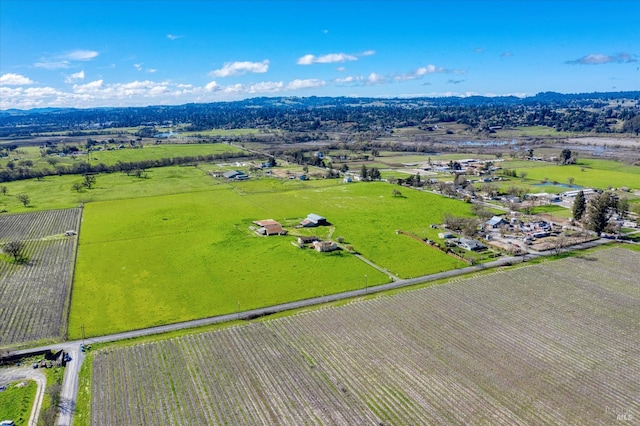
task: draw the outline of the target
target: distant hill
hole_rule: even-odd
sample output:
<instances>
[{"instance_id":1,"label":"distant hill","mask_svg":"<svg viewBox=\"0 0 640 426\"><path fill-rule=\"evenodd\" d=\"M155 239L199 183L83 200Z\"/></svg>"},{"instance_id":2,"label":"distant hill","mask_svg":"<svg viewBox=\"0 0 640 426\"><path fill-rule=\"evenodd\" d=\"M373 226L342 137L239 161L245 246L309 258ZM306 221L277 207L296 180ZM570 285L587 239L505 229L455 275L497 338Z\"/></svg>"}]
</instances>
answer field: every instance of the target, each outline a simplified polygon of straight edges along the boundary
<instances>
[{"instance_id":1,"label":"distant hill","mask_svg":"<svg viewBox=\"0 0 640 426\"><path fill-rule=\"evenodd\" d=\"M0 111L0 137L14 137L27 136L36 132L70 132L125 127L146 126L150 128L171 124L186 124L191 132L214 128L265 128L292 131L334 131L338 130L363 131L453 121L480 129L499 126L544 125L561 130L605 132L620 131L615 126L611 126L612 120L629 121L639 114L640 91L569 94L546 92L523 98L512 96L487 97L483 96L457 97L381 98L325 97L260 97L230 102L194 103L174 106L110 107L84 109L66 108L48 108L25 110L15 109ZM616 100L633 100L635 106L616 106L615 114L603 112ZM576 127L576 118L560 114L561 109L574 111L584 109Z\"/></svg>"}]
</instances>

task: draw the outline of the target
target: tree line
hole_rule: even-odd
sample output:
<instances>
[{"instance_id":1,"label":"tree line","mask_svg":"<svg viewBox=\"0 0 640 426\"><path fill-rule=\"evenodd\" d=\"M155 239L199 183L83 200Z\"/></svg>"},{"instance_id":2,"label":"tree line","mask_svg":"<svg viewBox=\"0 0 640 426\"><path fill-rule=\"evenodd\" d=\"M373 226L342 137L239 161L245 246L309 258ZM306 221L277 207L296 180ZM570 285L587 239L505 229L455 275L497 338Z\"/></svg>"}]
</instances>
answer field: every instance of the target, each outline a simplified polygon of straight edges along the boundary
<instances>
[{"instance_id":1,"label":"tree line","mask_svg":"<svg viewBox=\"0 0 640 426\"><path fill-rule=\"evenodd\" d=\"M345 131L350 132L375 131L408 126L424 126L427 131L432 123L455 122L478 129L489 130L497 126L548 126L560 131L628 132L637 134L640 130L639 108L612 102L616 99L640 100L640 91L623 93L571 95L541 94L528 98L505 97L491 98L478 97L460 98L375 99L333 98L257 98L234 102L169 106L117 108L99 108L83 110L66 110L20 113L0 113L0 137L19 137L41 132L75 132L87 130L142 126L151 130L155 126L185 124L188 131L246 128L280 130L291 132L314 132Z\"/></svg>"},{"instance_id":2,"label":"tree line","mask_svg":"<svg viewBox=\"0 0 640 426\"><path fill-rule=\"evenodd\" d=\"M34 178L41 179L48 176L75 175L88 175L100 173L123 172L129 174L151 168L181 165L189 165L223 160L227 160L232 157L247 157L250 155L245 152L239 152L232 155L228 153L209 154L205 155L164 158L153 160L144 160L125 162L119 161L112 165L107 165L103 163L94 164L84 161L79 162L68 165L56 165L52 168L35 169L30 167L19 166L0 170L0 182L8 182Z\"/></svg>"}]
</instances>

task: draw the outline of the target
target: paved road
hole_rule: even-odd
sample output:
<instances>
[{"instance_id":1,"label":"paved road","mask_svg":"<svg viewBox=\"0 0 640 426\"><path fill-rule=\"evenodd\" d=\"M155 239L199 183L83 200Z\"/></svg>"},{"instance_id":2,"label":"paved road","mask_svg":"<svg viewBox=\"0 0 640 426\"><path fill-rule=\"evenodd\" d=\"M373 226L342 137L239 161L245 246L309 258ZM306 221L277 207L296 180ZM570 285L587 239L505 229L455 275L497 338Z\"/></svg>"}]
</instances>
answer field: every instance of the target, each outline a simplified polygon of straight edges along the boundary
<instances>
[{"instance_id":1,"label":"paved road","mask_svg":"<svg viewBox=\"0 0 640 426\"><path fill-rule=\"evenodd\" d=\"M39 370L35 370L30 366L22 366L3 369L0 369L0 384L6 384L22 380L32 380L36 382L37 388L36 395L28 423L29 426L37 426L37 424L44 395L46 386L46 378L43 372Z\"/></svg>"},{"instance_id":2,"label":"paved road","mask_svg":"<svg viewBox=\"0 0 640 426\"><path fill-rule=\"evenodd\" d=\"M555 254L554 249L544 252L531 252L524 257L504 257L494 261L482 264L409 279L398 279L390 283L341 293L281 304L269 307L172 324L96 337L86 340L92 343L112 342L198 327L241 319L251 319L279 312L306 307L339 300L363 296L384 291L466 274L496 267L504 266ZM72 424L78 389L78 374L85 355L79 351L80 340L12 352L16 354L27 355L35 351L52 350L56 351L62 349L70 353L72 358L65 373L61 398L63 402L62 412L59 421L58 426L68 426ZM600 239L568 247L560 251L567 251L580 250L611 243L611 240Z\"/></svg>"},{"instance_id":3,"label":"paved road","mask_svg":"<svg viewBox=\"0 0 640 426\"><path fill-rule=\"evenodd\" d=\"M79 346L69 346L66 350L71 357L71 361L67 362L60 396L60 413L58 417L58 426L71 426L73 422L73 417L75 409L79 386L79 374L80 368L84 360L84 353L79 350Z\"/></svg>"}]
</instances>

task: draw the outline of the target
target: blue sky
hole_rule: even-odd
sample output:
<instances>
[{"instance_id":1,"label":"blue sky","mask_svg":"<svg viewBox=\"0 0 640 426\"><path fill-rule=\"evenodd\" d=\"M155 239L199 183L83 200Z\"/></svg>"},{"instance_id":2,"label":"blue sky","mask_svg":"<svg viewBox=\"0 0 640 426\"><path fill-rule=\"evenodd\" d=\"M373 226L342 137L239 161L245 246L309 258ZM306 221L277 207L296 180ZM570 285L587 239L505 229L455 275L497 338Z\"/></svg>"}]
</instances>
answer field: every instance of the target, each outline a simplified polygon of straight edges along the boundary
<instances>
[{"instance_id":1,"label":"blue sky","mask_svg":"<svg viewBox=\"0 0 640 426\"><path fill-rule=\"evenodd\" d=\"M235 100L261 96L337 96L384 97L496 95L532 95L541 91L578 92L640 90L640 0L580 1L576 0L426 1L264 1L78 0L72 1L0 0L0 108L135 106Z\"/></svg>"}]
</instances>

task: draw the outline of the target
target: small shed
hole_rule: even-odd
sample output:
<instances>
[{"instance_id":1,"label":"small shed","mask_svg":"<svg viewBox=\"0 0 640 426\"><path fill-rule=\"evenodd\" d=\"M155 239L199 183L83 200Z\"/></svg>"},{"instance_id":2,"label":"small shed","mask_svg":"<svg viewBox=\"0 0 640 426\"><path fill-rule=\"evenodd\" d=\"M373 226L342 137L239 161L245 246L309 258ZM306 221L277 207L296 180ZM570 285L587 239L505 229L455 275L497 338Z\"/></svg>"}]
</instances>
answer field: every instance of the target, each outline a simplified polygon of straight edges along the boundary
<instances>
[{"instance_id":1,"label":"small shed","mask_svg":"<svg viewBox=\"0 0 640 426\"><path fill-rule=\"evenodd\" d=\"M297 240L299 245L307 244L315 242L319 240L317 236L299 236Z\"/></svg>"},{"instance_id":2,"label":"small shed","mask_svg":"<svg viewBox=\"0 0 640 426\"><path fill-rule=\"evenodd\" d=\"M332 241L315 241L313 244L314 249L319 252L328 252L333 251L338 249L338 247L336 243Z\"/></svg>"}]
</instances>

